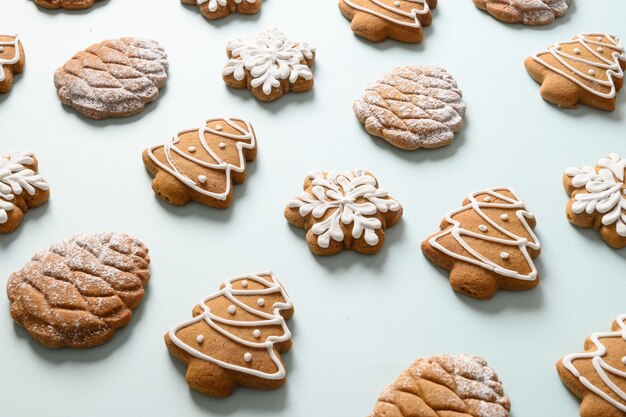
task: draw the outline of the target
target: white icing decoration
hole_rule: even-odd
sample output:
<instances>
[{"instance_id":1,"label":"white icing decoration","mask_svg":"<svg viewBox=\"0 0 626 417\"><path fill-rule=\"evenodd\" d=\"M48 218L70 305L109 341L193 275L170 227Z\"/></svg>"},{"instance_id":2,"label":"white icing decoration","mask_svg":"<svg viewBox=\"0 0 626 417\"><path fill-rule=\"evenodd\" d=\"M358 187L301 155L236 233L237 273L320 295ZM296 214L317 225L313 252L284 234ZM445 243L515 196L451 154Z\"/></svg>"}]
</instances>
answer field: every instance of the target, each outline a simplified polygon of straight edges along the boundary
<instances>
[{"instance_id":1,"label":"white icing decoration","mask_svg":"<svg viewBox=\"0 0 626 417\"><path fill-rule=\"evenodd\" d=\"M364 240L368 245L373 246L377 245L379 240L376 231L382 228L382 224L377 217L369 217L379 212L396 211L400 209L400 204L388 195L386 190L378 188L376 180L363 169L357 169L352 172L342 172L330 171L325 178L321 171L314 171L309 174L313 186L311 190L312 195L304 191L297 199L291 200L287 206L291 208L299 208L299 212L302 217L312 214L313 218L319 219L325 216L328 210L332 210L332 214L324 220L313 225L311 229L314 234L318 236L318 245L322 248L328 248L332 239L339 242L343 241L344 235L341 225L353 225L352 232L352 237L358 240L364 233Z\"/></svg>"},{"instance_id":2,"label":"white icing decoration","mask_svg":"<svg viewBox=\"0 0 626 417\"><path fill-rule=\"evenodd\" d=\"M0 41L0 46L2 49L0 53L4 52L6 50L5 47L8 46L13 47L15 52L13 57L9 58L4 58L0 57L0 82L3 82L5 79L5 75L3 65L12 65L17 63L21 59L19 44L19 39L18 35L15 35L14 39L10 41Z\"/></svg>"},{"instance_id":3,"label":"white icing decoration","mask_svg":"<svg viewBox=\"0 0 626 417\"><path fill-rule=\"evenodd\" d=\"M203 183L201 184L205 184L207 181L207 177L204 175L199 175L198 178L198 182Z\"/></svg>"},{"instance_id":4,"label":"white icing decoration","mask_svg":"<svg viewBox=\"0 0 626 417\"><path fill-rule=\"evenodd\" d=\"M394 5L395 7L399 7L401 6L401 2L399 1L394 1Z\"/></svg>"},{"instance_id":5,"label":"white icing decoration","mask_svg":"<svg viewBox=\"0 0 626 417\"><path fill-rule=\"evenodd\" d=\"M271 272L258 272L260 273L234 277L226 281L224 287L217 293L204 298L199 305L204 309L202 314L188 321L179 324L170 329L169 336L174 344L188 353L199 359L210 362L227 369L248 374L265 379L275 380L284 379L286 371L274 348L274 344L291 340L291 334L280 312L294 307L291 300L282 286ZM265 349L277 370L272 374L225 362L203 353L185 343L176 336L177 332L183 328L196 324L202 320L216 331L241 345L257 349ZM226 319L213 314L206 303L219 297L225 297L247 312L262 317L260 321L239 321ZM268 336L265 341L257 342L251 342L240 338L222 328L219 324L228 326L243 327L278 326L282 328L283 334ZM256 310L240 301L236 296L249 296L270 295L279 294L285 302L277 302L273 304L271 313ZM246 279L261 284L264 288L252 290L242 290L234 289L232 284L242 279ZM262 276L270 276L273 282L269 281Z\"/></svg>"},{"instance_id":6,"label":"white icing decoration","mask_svg":"<svg viewBox=\"0 0 626 417\"><path fill-rule=\"evenodd\" d=\"M604 51L605 50L601 47L598 47L597 50L598 52L603 53Z\"/></svg>"},{"instance_id":7,"label":"white icing decoration","mask_svg":"<svg viewBox=\"0 0 626 417\"><path fill-rule=\"evenodd\" d=\"M256 338L259 338L261 335L261 331L259 329L255 329L253 332L253 336Z\"/></svg>"},{"instance_id":8,"label":"white icing decoration","mask_svg":"<svg viewBox=\"0 0 626 417\"><path fill-rule=\"evenodd\" d=\"M527 281L533 281L537 279L537 270L527 248L538 250L540 246L539 240L526 220L534 217L528 210L526 205L516 195L511 188L502 187L489 189L473 193L469 197L469 203L462 207L447 214L446 220L452 227L447 228L433 237L429 240L430 245L449 256L484 268L506 277ZM507 246L517 247L523 255L531 270L528 274L524 275L516 271L501 266L481 254L473 248L464 240L464 236L470 237ZM517 235L498 224L484 213L483 208L502 209L514 209L516 216L526 231L531 240ZM473 210L492 227L508 238L499 238L473 232L462 227L461 222L452 218L456 215L467 210ZM438 240L450 234L466 252L467 251L473 257L469 257L453 252L439 243ZM486 193L493 197L479 202L475 197ZM513 198L499 192L504 191L510 193ZM502 202L490 202L495 199Z\"/></svg>"},{"instance_id":9,"label":"white icing decoration","mask_svg":"<svg viewBox=\"0 0 626 417\"><path fill-rule=\"evenodd\" d=\"M506 221L510 220L509 219L509 218L508 214L503 214L500 216L501 220Z\"/></svg>"},{"instance_id":10,"label":"white icing decoration","mask_svg":"<svg viewBox=\"0 0 626 417\"><path fill-rule=\"evenodd\" d=\"M250 362L252 359L252 354L248 352L244 354L244 361L246 362Z\"/></svg>"},{"instance_id":11,"label":"white icing decoration","mask_svg":"<svg viewBox=\"0 0 626 417\"><path fill-rule=\"evenodd\" d=\"M28 169L24 166L34 164L33 154L30 152L15 151L11 152L8 156L0 156L0 224L5 224L8 220L8 212L14 209L14 205L11 201L15 199L15 196L21 195L25 190L30 196L35 195L36 189L47 190L50 188L41 175L36 174L32 169Z\"/></svg>"},{"instance_id":12,"label":"white icing decoration","mask_svg":"<svg viewBox=\"0 0 626 417\"><path fill-rule=\"evenodd\" d=\"M242 288L247 288L248 286L248 282L247 280L243 280L241 283Z\"/></svg>"},{"instance_id":13,"label":"white icing decoration","mask_svg":"<svg viewBox=\"0 0 626 417\"><path fill-rule=\"evenodd\" d=\"M626 315L619 315L616 320L620 328L619 330L608 332L599 332L592 334L589 338L596 348L593 352L578 353L568 355L563 358L562 363L566 369L570 371L586 388L623 412L626 412L626 393L615 384L609 375L611 374L619 378L626 378L626 372L609 365L603 358L607 353L607 349L601 341L601 339L608 338L622 338L626 343ZM607 388L615 394L621 401L617 400L600 387L593 385L589 379L583 376L573 362L581 359L590 359L595 371ZM626 364L623 358L622 363Z\"/></svg>"},{"instance_id":14,"label":"white icing decoration","mask_svg":"<svg viewBox=\"0 0 626 417\"><path fill-rule=\"evenodd\" d=\"M407 2L422 6L423 9L413 8L409 11L398 10L397 7L400 7L400 2L393 3L396 8L392 7L380 0L368 0L374 5L393 13L389 15L380 12L373 8L369 8L355 3L351 0L344 0L346 4L354 9L362 11L381 18L396 24L416 28L420 28L421 26L417 15L425 15L430 12L430 8L426 0L404 0ZM401 20L400 16L397 18L393 15L398 15L413 21Z\"/></svg>"},{"instance_id":15,"label":"white icing decoration","mask_svg":"<svg viewBox=\"0 0 626 417\"><path fill-rule=\"evenodd\" d=\"M481 225L480 224L479 229L482 232L486 232L488 231L488 227L485 225Z\"/></svg>"},{"instance_id":16,"label":"white icing decoration","mask_svg":"<svg viewBox=\"0 0 626 417\"><path fill-rule=\"evenodd\" d=\"M597 164L599 169L587 165L581 168L571 167L566 169L566 175L572 178L572 185L576 188L584 188L587 192L580 192L575 195L575 201L572 207L572 211L577 214L586 213L590 215L596 212L603 214L602 223L605 227L616 223L616 231L619 236L626 237L626 199L625 180L626 161L617 154L613 153L606 158L601 159Z\"/></svg>"},{"instance_id":17,"label":"white icing decoration","mask_svg":"<svg viewBox=\"0 0 626 417\"><path fill-rule=\"evenodd\" d=\"M205 338L203 335L198 335L196 339L196 340L198 344L202 344L204 342Z\"/></svg>"},{"instance_id":18,"label":"white icing decoration","mask_svg":"<svg viewBox=\"0 0 626 417\"><path fill-rule=\"evenodd\" d=\"M510 256L510 254L506 252L501 252L500 257L503 259L508 259Z\"/></svg>"},{"instance_id":19,"label":"white icing decoration","mask_svg":"<svg viewBox=\"0 0 626 417\"><path fill-rule=\"evenodd\" d=\"M219 148L221 149L225 149L226 145L224 142L222 142L219 144Z\"/></svg>"},{"instance_id":20,"label":"white icing decoration","mask_svg":"<svg viewBox=\"0 0 626 417\"><path fill-rule=\"evenodd\" d=\"M228 312L232 315L234 315L236 312L236 307L234 305L230 305L228 308Z\"/></svg>"},{"instance_id":21,"label":"white icing decoration","mask_svg":"<svg viewBox=\"0 0 626 417\"><path fill-rule=\"evenodd\" d=\"M197 0L197 5L199 6L203 4L208 2L208 8L210 12L214 12L218 9L218 5L224 7L228 6L227 5L227 0ZM249 3L253 4L257 1L255 0L245 0ZM236 4L239 4L243 2L243 0L234 0Z\"/></svg>"},{"instance_id":22,"label":"white icing decoration","mask_svg":"<svg viewBox=\"0 0 626 417\"><path fill-rule=\"evenodd\" d=\"M483 200L486 202L490 202L491 201L491 197L487 196L485 196Z\"/></svg>"},{"instance_id":23,"label":"white icing decoration","mask_svg":"<svg viewBox=\"0 0 626 417\"><path fill-rule=\"evenodd\" d=\"M596 73L594 69L590 69L589 68L588 73L593 76L594 75L596 75Z\"/></svg>"},{"instance_id":24,"label":"white icing decoration","mask_svg":"<svg viewBox=\"0 0 626 417\"><path fill-rule=\"evenodd\" d=\"M620 65L620 61L626 61L626 52L618 39L609 34L605 34L597 37L597 42L589 39L596 34L580 34L572 41L553 45L546 51L533 54L533 59L544 66L570 80L586 90L602 98L611 99L616 96L616 88L613 78L624 78L624 73ZM584 72L577 69L572 65L567 62L567 60L585 64L596 68L605 72L608 80L604 80L591 77ZM562 49L563 45L579 44L587 50L596 60L592 61L566 53ZM569 71L563 71L550 64L540 57L545 54L549 54L561 64ZM593 49L593 45L608 48L614 51L611 55L612 61L602 56ZM609 93L604 93L593 86L602 86L611 88ZM589 85L579 79L580 78L589 81Z\"/></svg>"},{"instance_id":25,"label":"white icing decoration","mask_svg":"<svg viewBox=\"0 0 626 417\"><path fill-rule=\"evenodd\" d=\"M188 146L188 151L191 153L195 153L197 150L198 149L194 146L190 146L189 148Z\"/></svg>"},{"instance_id":26,"label":"white icing decoration","mask_svg":"<svg viewBox=\"0 0 626 417\"><path fill-rule=\"evenodd\" d=\"M170 143L163 145L158 145L148 149L148 154L152 161L161 168L168 172L193 190L207 196L220 200L226 200L231 190L231 171L242 173L245 169L245 157L242 149L254 149L256 145L256 138L249 123L238 119L224 119L227 124L236 130L240 134L232 134L218 131L206 126L211 122L223 119L213 119L208 121L204 126L198 129L199 140L203 148L217 163L211 163L203 161L185 153L176 146L180 141L181 135L195 131L195 129L182 132L177 135ZM190 178L182 173L172 159L172 152L205 168L221 170L225 171L225 190L221 193L217 193L198 187L196 183ZM231 139L237 141L236 146L239 156L239 164L235 165L226 162L215 153L210 147L206 141L206 134L211 134ZM156 158L154 151L163 146L167 165ZM240 127L236 122L240 122L245 123L246 129Z\"/></svg>"},{"instance_id":27,"label":"white icing decoration","mask_svg":"<svg viewBox=\"0 0 626 417\"><path fill-rule=\"evenodd\" d=\"M263 307L265 304L265 300L263 298L259 298L257 301L257 305L260 307Z\"/></svg>"},{"instance_id":28,"label":"white icing decoration","mask_svg":"<svg viewBox=\"0 0 626 417\"><path fill-rule=\"evenodd\" d=\"M575 48L574 47L573 52L578 55L581 54L581 50L579 48Z\"/></svg>"},{"instance_id":29,"label":"white icing decoration","mask_svg":"<svg viewBox=\"0 0 626 417\"><path fill-rule=\"evenodd\" d=\"M284 34L276 29L270 29L254 37L246 37L231 41L226 46L232 57L227 63L223 71L223 75L233 75L236 80L240 81L246 78L246 69L253 78L250 85L255 88L262 86L263 94L270 95L273 88L278 88L281 84L280 80L289 79L289 83L294 83L300 78L310 80L314 77L311 70L303 61L314 57L315 48L303 42L295 42L288 40Z\"/></svg>"}]
</instances>

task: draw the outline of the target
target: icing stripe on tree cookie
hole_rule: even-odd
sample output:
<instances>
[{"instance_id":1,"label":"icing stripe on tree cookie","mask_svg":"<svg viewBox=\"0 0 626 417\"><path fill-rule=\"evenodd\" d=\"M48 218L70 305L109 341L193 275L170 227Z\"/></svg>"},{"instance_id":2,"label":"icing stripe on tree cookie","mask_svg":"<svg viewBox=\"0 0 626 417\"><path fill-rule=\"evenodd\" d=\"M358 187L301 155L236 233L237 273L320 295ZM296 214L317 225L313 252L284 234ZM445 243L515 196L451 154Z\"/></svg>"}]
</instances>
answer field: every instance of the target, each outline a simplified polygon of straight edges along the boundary
<instances>
[{"instance_id":1,"label":"icing stripe on tree cookie","mask_svg":"<svg viewBox=\"0 0 626 417\"><path fill-rule=\"evenodd\" d=\"M190 188L195 191L218 200L227 200L232 185L231 176L232 171L239 173L245 172L246 162L243 149L254 149L256 145L256 138L249 122L238 119L209 119L198 131L199 141L203 148L217 163L210 163L194 157L176 146L180 141L180 136L195 131L194 129L181 132L169 143L165 145L157 145L148 149L148 155L155 164L175 177ZM214 170L221 170L225 172L225 192L219 193L210 191L199 186L204 178L198 177L197 181L192 179L180 171L172 157L172 152L202 167ZM206 142L206 134L214 135L238 141L236 147L239 157L239 164L235 165L226 162L216 154ZM222 128L216 129L208 127L209 123L223 121L240 134L225 133ZM154 155L154 151L162 147L167 163L163 163ZM245 123L245 129L243 128L237 122ZM188 151L192 151L191 147Z\"/></svg>"},{"instance_id":2,"label":"icing stripe on tree cookie","mask_svg":"<svg viewBox=\"0 0 626 417\"><path fill-rule=\"evenodd\" d=\"M476 265L506 277L528 281L533 281L537 279L537 270L527 248L536 250L540 249L539 240L528 223L527 218L534 218L533 214L529 212L526 205L515 194L511 188L499 187L473 193L468 197L469 203L461 208L448 213L445 219L451 226L431 238L428 243L433 247L449 256L462 261ZM504 267L487 258L469 245L465 240L465 236L484 241L512 247L517 247L530 267L530 271L527 275ZM508 230L487 215L483 210L485 208L515 210L515 215L531 239L519 236ZM452 217L467 211L472 211L485 221L479 227L480 233L466 229L460 222ZM449 235L452 236L464 250L471 254L473 258L454 252L441 244L439 240ZM508 239L494 237L487 234L491 227L498 232L505 235ZM503 250L500 254L501 259L508 259L510 254ZM499 218L506 222L513 220L507 215L503 215ZM514 198L501 194L501 190L510 193ZM480 195L486 195L480 202L476 197ZM493 202L498 199L502 202Z\"/></svg>"},{"instance_id":3,"label":"icing stripe on tree cookie","mask_svg":"<svg viewBox=\"0 0 626 417\"><path fill-rule=\"evenodd\" d=\"M15 35L14 39L10 41L0 41L0 54L5 51L5 47L10 47L14 48L15 53L12 58L4 58L0 57L0 82L5 81L4 65L12 65L17 63L20 59L19 36Z\"/></svg>"},{"instance_id":4,"label":"icing stripe on tree cookie","mask_svg":"<svg viewBox=\"0 0 626 417\"><path fill-rule=\"evenodd\" d=\"M430 12L430 8L426 0L397 0L392 2L392 5L385 4L382 0L369 0L372 4L398 15L414 20L414 22L407 22L394 17L393 15L388 15L367 7L358 5L351 0L344 0L347 5L357 10L371 14L396 24L417 28L422 27L418 19L418 15L425 15ZM424 7L421 9L414 8L409 11L401 10L402 2L405 2L418 4Z\"/></svg>"},{"instance_id":5,"label":"icing stripe on tree cookie","mask_svg":"<svg viewBox=\"0 0 626 417\"><path fill-rule=\"evenodd\" d=\"M208 2L209 3L208 7L209 11L214 12L218 9L218 5L224 7L227 5L227 0L197 0L197 3L199 6ZM240 4L245 0L234 0L236 4ZM256 2L256 0L246 0L247 2L252 4Z\"/></svg>"},{"instance_id":6,"label":"icing stripe on tree cookie","mask_svg":"<svg viewBox=\"0 0 626 417\"><path fill-rule=\"evenodd\" d=\"M291 334L280 311L292 309L293 305L289 296L282 285L274 276L271 271L233 277L226 281L223 288L218 292L202 299L199 305L203 310L202 314L192 319L174 326L169 332L169 336L174 344L196 358L213 363L223 368L252 375L261 378L273 380L283 379L286 375L286 371L274 348L275 344L291 340ZM252 348L265 348L277 370L273 374L225 362L201 352L185 343L176 336L176 332L202 321L203 321L214 330L238 344ZM232 304L227 312L233 315L238 308L263 319L258 321L242 321L226 319L213 313L206 303L219 297L226 297ZM262 334L259 329L268 326L280 326L282 330L282 335L270 335L264 341L254 342L242 339L222 328L220 324L242 328L249 328L252 335L256 338L260 338ZM276 294L281 296L284 302L278 302L273 305L271 314L253 308L239 300L237 296L258 296L257 304L262 308L265 304L263 297L271 294ZM248 281L253 281L262 285L262 289L248 289ZM252 358L250 353L246 353L243 358L245 362L250 362ZM233 289L233 283L240 281L242 289ZM273 281L268 281L264 276L270 276ZM197 338L198 343L202 343L204 338Z\"/></svg>"},{"instance_id":7,"label":"icing stripe on tree cookie","mask_svg":"<svg viewBox=\"0 0 626 417\"><path fill-rule=\"evenodd\" d=\"M616 96L616 88L613 78L623 78L624 74L619 61L626 62L626 54L624 48L617 37L604 33L578 34L573 41L554 44L545 51L536 53L532 56L534 60L575 83L586 90L602 98L611 99ZM541 57L546 54L550 55L568 70L567 72L555 67ZM582 72L567 61L584 64L589 67ZM589 60L581 57L583 50L588 51L596 60ZM609 60L602 55L606 50L612 50L611 56L613 60ZM603 86L609 88L610 92L604 93L593 85ZM571 54L563 51L563 46L574 46ZM596 76L601 72L605 73L607 80L603 80ZM588 81L590 85L582 81L578 77Z\"/></svg>"},{"instance_id":8,"label":"icing stripe on tree cookie","mask_svg":"<svg viewBox=\"0 0 626 417\"><path fill-rule=\"evenodd\" d=\"M626 313L617 317L616 321L620 328L618 331L610 332L600 332L592 334L589 338L596 348L593 352L578 353L568 355L563 358L562 363L568 371L569 371L588 389L623 412L626 412L626 393L611 380L609 374L622 378L626 378L626 372L607 364L603 358L607 353L607 349L601 341L601 339L610 338L621 338L626 344ZM582 359L591 359L592 364L595 371L602 381L620 400L620 402L606 392L602 388L595 385L579 371L573 362ZM626 364L626 356L620 360Z\"/></svg>"}]
</instances>

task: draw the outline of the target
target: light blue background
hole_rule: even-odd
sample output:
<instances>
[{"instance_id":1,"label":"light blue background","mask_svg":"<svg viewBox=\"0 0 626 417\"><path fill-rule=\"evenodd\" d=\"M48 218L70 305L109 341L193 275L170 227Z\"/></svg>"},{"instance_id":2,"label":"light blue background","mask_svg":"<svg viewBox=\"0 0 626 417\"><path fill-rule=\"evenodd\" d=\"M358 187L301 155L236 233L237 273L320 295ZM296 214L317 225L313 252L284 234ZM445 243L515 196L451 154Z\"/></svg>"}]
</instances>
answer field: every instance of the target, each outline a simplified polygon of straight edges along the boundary
<instances>
[{"instance_id":1,"label":"light blue background","mask_svg":"<svg viewBox=\"0 0 626 417\"><path fill-rule=\"evenodd\" d=\"M46 12L27 0L0 0L0 33L20 32L27 55L27 72L17 78L11 93L0 97L0 152L18 148L34 151L53 190L49 205L29 213L19 232L0 238L0 275L2 283L37 251L76 232L113 230L136 235L151 248L153 274L144 303L137 309L130 326L120 331L109 343L95 349L53 351L40 347L10 319L8 300L0 296L0 415L38 417L151 415L156 416L367 416L382 389L416 358L447 352L481 354L497 370L512 401L514 416L578 416L578 402L560 383L553 365L560 356L580 349L588 333L608 329L615 316L626 311L624 265L626 252L609 249L594 232L570 227L563 212L567 201L560 179L566 166L591 164L611 152L625 153L626 92L619 95L617 112L606 113L587 108L565 112L542 101L537 84L524 72L523 61L528 54L581 32L608 31L626 38L626 4L621 0L576 1L567 16L544 28L508 26L477 10L470 0L441 1L422 45L371 44L354 36L333 0L266 0L260 14L252 17L233 16L210 24L194 8L182 6L177 0L107 0L86 13ZM231 275L272 268L290 292L296 305L293 351L283 356L290 376L285 388L270 393L240 389L229 399L215 400L190 391L184 380L184 367L170 357L161 338L170 326L189 317L193 305ZM450 291L447 273L432 266L421 254L418 244L436 229L442 217L473 190L500 185L512 186L536 214L543 250L537 264L543 281L537 289L521 293L499 293L492 301L475 301ZM197 127L206 117L237 116L252 120L258 134L259 159L249 167L249 180L237 189L233 208L221 211L194 204L178 209L156 199L140 158L143 148L164 142L181 129ZM284 204L299 192L309 169L349 169L368 168L405 208L403 222L389 231L386 246L377 257L344 253L329 259L311 256L301 231L290 228L282 216ZM434 151L403 152L367 134L352 113L351 104L367 84L397 65L442 65L456 77L467 103L466 126L453 145ZM158 101L136 118L89 122L61 105L52 82L53 71L79 50L104 39L130 35L157 39L168 51L171 66L169 82ZM248 92L228 90L221 79L227 40L278 25L291 39L308 41L319 48L313 92L288 96L272 104L259 104Z\"/></svg>"}]
</instances>

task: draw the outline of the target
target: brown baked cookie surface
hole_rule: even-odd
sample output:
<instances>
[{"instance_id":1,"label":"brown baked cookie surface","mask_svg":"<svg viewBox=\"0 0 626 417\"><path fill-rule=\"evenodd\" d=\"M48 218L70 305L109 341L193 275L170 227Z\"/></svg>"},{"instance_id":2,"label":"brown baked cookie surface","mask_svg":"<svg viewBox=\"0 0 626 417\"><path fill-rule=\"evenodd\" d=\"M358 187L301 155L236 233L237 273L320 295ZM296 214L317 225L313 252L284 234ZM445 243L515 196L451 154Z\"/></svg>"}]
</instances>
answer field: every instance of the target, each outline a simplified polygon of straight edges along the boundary
<instances>
[{"instance_id":1,"label":"brown baked cookie surface","mask_svg":"<svg viewBox=\"0 0 626 417\"><path fill-rule=\"evenodd\" d=\"M39 207L48 201L50 193L48 184L42 176L38 174L38 162L33 153L15 150L6 156L0 156L0 233L10 233L16 230L21 223L26 212L31 208Z\"/></svg>"},{"instance_id":2,"label":"brown baked cookie surface","mask_svg":"<svg viewBox=\"0 0 626 417\"><path fill-rule=\"evenodd\" d=\"M33 0L37 5L49 9L57 9L61 8L73 10L81 9L85 9L89 8L93 6L97 0Z\"/></svg>"},{"instance_id":3,"label":"brown baked cookie surface","mask_svg":"<svg viewBox=\"0 0 626 417\"><path fill-rule=\"evenodd\" d=\"M529 75L541 85L540 91L543 98L549 102L563 108L577 108L580 103L605 111L615 111L617 93L622 89L624 82L624 69L626 69L626 53L620 41L616 36L605 33L588 33L578 35L568 42L557 43L551 46L545 51L536 53L525 60L525 66Z\"/></svg>"},{"instance_id":4,"label":"brown baked cookie surface","mask_svg":"<svg viewBox=\"0 0 626 417\"><path fill-rule=\"evenodd\" d=\"M277 389L286 383L286 370L280 355L291 350L291 334L286 323L294 314L294 307L288 294L271 272L260 272L231 278L222 284L219 291L203 299L193 310L193 319L180 323L169 330L164 337L169 352L187 365L186 380L190 387L208 396L223 397L229 396L238 385L259 389Z\"/></svg>"},{"instance_id":5,"label":"brown baked cookie surface","mask_svg":"<svg viewBox=\"0 0 626 417\"><path fill-rule=\"evenodd\" d=\"M7 93L11 88L13 84L14 74L18 74L23 72L25 64L25 53L21 42L18 36L0 35L0 93Z\"/></svg>"},{"instance_id":6,"label":"brown baked cookie surface","mask_svg":"<svg viewBox=\"0 0 626 417\"><path fill-rule=\"evenodd\" d=\"M141 242L127 235L112 233L80 234L52 245L49 249L38 252L22 269L9 277L7 288L11 315L18 324L25 328L36 341L49 348L85 348L101 344L109 340L118 328L126 326L130 322L133 310L141 303L150 275L148 250Z\"/></svg>"},{"instance_id":7,"label":"brown baked cookie surface","mask_svg":"<svg viewBox=\"0 0 626 417\"><path fill-rule=\"evenodd\" d=\"M602 239L610 246L618 249L626 247L626 160L614 153L599 160L595 166L572 167L567 168L563 176L563 183L567 194L570 198L566 210L566 214L569 221L576 226L584 228L592 228L598 231Z\"/></svg>"},{"instance_id":8,"label":"brown baked cookie surface","mask_svg":"<svg viewBox=\"0 0 626 417\"><path fill-rule=\"evenodd\" d=\"M447 214L440 225L441 231L424 240L421 246L424 255L437 265L450 271L450 284L454 290L475 298L489 299L500 289L519 291L533 288L539 284L539 275L533 260L540 254L540 243L533 230L536 224L535 216L528 211L526 204L509 188L503 187L489 189L473 193L464 201L462 207Z\"/></svg>"},{"instance_id":9,"label":"brown baked cookie surface","mask_svg":"<svg viewBox=\"0 0 626 417\"><path fill-rule=\"evenodd\" d=\"M522 23L526 25L533 26L545 25L551 23L557 18L565 15L572 1L573 0L473 0L475 5L479 8L486 11L494 17L504 22L513 24Z\"/></svg>"},{"instance_id":10,"label":"brown baked cookie surface","mask_svg":"<svg viewBox=\"0 0 626 417\"><path fill-rule=\"evenodd\" d=\"M511 402L505 394L501 382L496 373L485 360L477 356L461 354L459 355L440 355L414 361L409 368L400 375L393 384L386 387L369 417L510 417Z\"/></svg>"},{"instance_id":11,"label":"brown baked cookie surface","mask_svg":"<svg viewBox=\"0 0 626 417\"><path fill-rule=\"evenodd\" d=\"M235 184L242 184L246 178L247 163L256 160L257 146L255 133L250 123L239 119L230 119L218 118L209 120L200 128L181 132L169 143L152 147L143 152L143 161L148 171L154 177L152 188L161 199L178 206L185 205L191 200L217 208L227 208L232 204Z\"/></svg>"},{"instance_id":12,"label":"brown baked cookie surface","mask_svg":"<svg viewBox=\"0 0 626 417\"><path fill-rule=\"evenodd\" d=\"M127 117L141 112L146 104L155 101L159 95L159 90L166 85L168 66L167 56L164 50L156 41L136 38L121 38L113 40L107 40L91 46L84 51L77 53L74 57L55 72L54 82L62 103L71 107L85 116L94 119L103 119L111 117Z\"/></svg>"},{"instance_id":13,"label":"brown baked cookie surface","mask_svg":"<svg viewBox=\"0 0 626 417\"><path fill-rule=\"evenodd\" d=\"M407 43L420 43L423 39L423 26L429 26L432 22L431 10L437 7L437 0L339 0L339 9L346 18L351 21L351 26L354 33L373 42L381 42L388 38Z\"/></svg>"},{"instance_id":14,"label":"brown baked cookie surface","mask_svg":"<svg viewBox=\"0 0 626 417\"><path fill-rule=\"evenodd\" d=\"M331 172L312 171L305 180L302 194L287 203L284 214L288 222L292 225L306 230L306 240L312 253L316 255L333 255L345 250L352 250L366 254L375 254L381 250L385 241L385 229L399 223L403 213L402 206L383 189L372 174L362 169L356 169L353 171Z\"/></svg>"},{"instance_id":15,"label":"brown baked cookie surface","mask_svg":"<svg viewBox=\"0 0 626 417\"><path fill-rule=\"evenodd\" d=\"M562 381L572 393L581 399L580 417L626 417L626 361L626 315L620 315L613 324L610 331L594 333L584 342L584 352L571 354L558 361L556 365L558 373Z\"/></svg>"},{"instance_id":16,"label":"brown baked cookie surface","mask_svg":"<svg viewBox=\"0 0 626 417\"><path fill-rule=\"evenodd\" d=\"M227 46L228 60L222 72L224 82L230 87L238 89L248 89L259 100L265 102L275 101L288 92L305 92L311 90L314 83L313 74L311 67L315 59L316 49L305 42L297 42L289 40L284 34L276 29L271 29L254 36L249 36L230 41Z\"/></svg>"},{"instance_id":17,"label":"brown baked cookie surface","mask_svg":"<svg viewBox=\"0 0 626 417\"><path fill-rule=\"evenodd\" d=\"M261 9L262 0L181 0L181 3L189 5L196 5L204 17L209 20L216 20L227 16L232 13L251 14L257 13Z\"/></svg>"}]
</instances>

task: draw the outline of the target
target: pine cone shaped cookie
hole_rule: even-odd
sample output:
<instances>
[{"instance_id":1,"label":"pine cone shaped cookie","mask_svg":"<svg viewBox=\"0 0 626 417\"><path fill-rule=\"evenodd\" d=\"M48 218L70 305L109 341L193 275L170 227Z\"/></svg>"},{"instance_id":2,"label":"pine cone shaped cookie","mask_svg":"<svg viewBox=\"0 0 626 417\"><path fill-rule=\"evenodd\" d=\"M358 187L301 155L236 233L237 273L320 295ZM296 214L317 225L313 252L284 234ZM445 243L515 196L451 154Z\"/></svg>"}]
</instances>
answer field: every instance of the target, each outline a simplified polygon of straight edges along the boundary
<instances>
[{"instance_id":1,"label":"pine cone shaped cookie","mask_svg":"<svg viewBox=\"0 0 626 417\"><path fill-rule=\"evenodd\" d=\"M356 116L365 126L366 130L372 135L383 138L396 147L407 150L414 150L420 148L436 148L450 144L453 140L454 134L462 128L465 105L462 100L462 93L459 89L456 82L446 70L434 67L400 67L384 75L366 89L361 98L355 101L353 108Z\"/></svg>"},{"instance_id":2,"label":"pine cone shaped cookie","mask_svg":"<svg viewBox=\"0 0 626 417\"><path fill-rule=\"evenodd\" d=\"M568 10L571 0L474 0L475 5L479 8L486 11L494 17L504 22L514 24L521 23L531 26L545 25L553 22L555 18L563 16Z\"/></svg>"},{"instance_id":3,"label":"pine cone shaped cookie","mask_svg":"<svg viewBox=\"0 0 626 417\"><path fill-rule=\"evenodd\" d=\"M68 9L84 9L89 8L93 6L97 0L33 0L37 5L49 9L57 9L61 8Z\"/></svg>"},{"instance_id":4,"label":"pine cone shaped cookie","mask_svg":"<svg viewBox=\"0 0 626 417\"><path fill-rule=\"evenodd\" d=\"M196 5L202 14L206 19L213 20L221 19L232 13L251 14L257 13L261 7L262 0L181 0L182 4Z\"/></svg>"},{"instance_id":5,"label":"pine cone shaped cookie","mask_svg":"<svg viewBox=\"0 0 626 417\"><path fill-rule=\"evenodd\" d=\"M125 117L140 113L146 104L155 101L159 95L159 90L166 84L168 65L167 56L163 49L156 41L133 38L121 38L114 40L107 40L91 46L84 51L78 53L62 67L55 72L54 80L58 95L63 104L70 106L85 116L94 119L103 119L111 117Z\"/></svg>"},{"instance_id":6,"label":"pine cone shaped cookie","mask_svg":"<svg viewBox=\"0 0 626 417\"><path fill-rule=\"evenodd\" d=\"M434 356L428 359L417 359L407 371L403 372L394 383L386 388L381 395L370 417L509 417L511 407L509 398L505 396L501 382L493 369L489 367L485 360L476 356L463 354L459 355L446 355Z\"/></svg>"},{"instance_id":7,"label":"pine cone shaped cookie","mask_svg":"<svg viewBox=\"0 0 626 417\"><path fill-rule=\"evenodd\" d=\"M20 271L10 275L7 286L11 315L16 322L25 328L36 341L49 348L84 348L101 344L109 340L118 328L125 326L130 322L133 310L141 303L150 275L148 250L141 242L127 235L111 233L81 234L54 244L47 250L39 252Z\"/></svg>"},{"instance_id":8,"label":"pine cone shaped cookie","mask_svg":"<svg viewBox=\"0 0 626 417\"><path fill-rule=\"evenodd\" d=\"M11 88L13 84L14 74L23 73L25 62L25 53L21 42L18 36L0 35L0 93L7 93Z\"/></svg>"}]
</instances>

